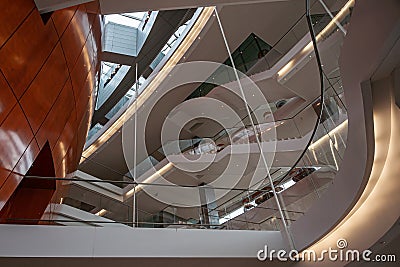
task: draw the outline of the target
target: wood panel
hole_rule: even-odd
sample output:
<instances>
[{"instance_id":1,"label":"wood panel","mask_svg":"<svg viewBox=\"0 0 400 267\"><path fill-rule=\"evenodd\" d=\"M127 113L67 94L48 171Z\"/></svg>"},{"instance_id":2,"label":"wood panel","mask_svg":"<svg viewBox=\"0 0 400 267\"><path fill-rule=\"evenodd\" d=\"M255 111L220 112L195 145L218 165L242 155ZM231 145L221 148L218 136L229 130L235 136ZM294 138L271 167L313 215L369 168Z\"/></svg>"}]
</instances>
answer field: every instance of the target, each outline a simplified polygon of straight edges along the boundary
<instances>
[{"instance_id":1,"label":"wood panel","mask_svg":"<svg viewBox=\"0 0 400 267\"><path fill-rule=\"evenodd\" d=\"M66 168L62 166L62 162L70 146L74 146L73 140L77 130L77 126L76 111L72 112L70 117L63 130L54 148L53 149L53 153L56 171L56 175L59 177L64 177L66 174L67 169Z\"/></svg>"},{"instance_id":2,"label":"wood panel","mask_svg":"<svg viewBox=\"0 0 400 267\"><path fill-rule=\"evenodd\" d=\"M10 170L8 169L7 169L0 167L0 191L1 193L1 188L3 184L6 180L9 174L10 174ZM1 203L1 199L0 197L0 201ZM1 208L1 204L0 202L0 206Z\"/></svg>"},{"instance_id":3,"label":"wood panel","mask_svg":"<svg viewBox=\"0 0 400 267\"><path fill-rule=\"evenodd\" d=\"M77 135L77 148L79 151L84 149L83 148L85 143L86 138L83 137L88 133L90 126L89 121L91 120L89 119L92 115L92 105L89 103L86 108L85 114L80 123L80 124L77 131L81 133L80 135ZM78 164L80 160L80 155L78 154L76 155L75 156L75 160L77 163Z\"/></svg>"},{"instance_id":4,"label":"wood panel","mask_svg":"<svg viewBox=\"0 0 400 267\"><path fill-rule=\"evenodd\" d=\"M38 220L53 195L55 188L47 188L37 180L24 178L35 165L39 165L35 173L40 176L56 176L63 177L67 174L76 170L82 151L92 113L93 89L99 65L98 58L101 39L101 28L98 2L77 6L54 12L47 22L43 21L32 0L0 0L0 64L0 220L16 216ZM45 149L50 150L51 160L36 162ZM52 174L46 173L50 166L54 166Z\"/></svg>"},{"instance_id":5,"label":"wood panel","mask_svg":"<svg viewBox=\"0 0 400 267\"><path fill-rule=\"evenodd\" d=\"M17 30L0 50L0 68L17 97L20 98L29 85L31 83L50 54L57 42L57 35L54 27L51 22L44 26L40 16L37 12L32 12L26 20L22 23L21 27Z\"/></svg>"},{"instance_id":6,"label":"wood panel","mask_svg":"<svg viewBox=\"0 0 400 267\"><path fill-rule=\"evenodd\" d=\"M86 10L88 14L96 14L100 13L100 6L99 1L92 1L85 4L85 6Z\"/></svg>"},{"instance_id":7,"label":"wood panel","mask_svg":"<svg viewBox=\"0 0 400 267\"><path fill-rule=\"evenodd\" d=\"M0 188L0 194L2 197L2 199L7 199L11 197L14 192L17 188L20 182L23 180L24 174L26 174L39 153L39 148L33 139L12 171L7 178L4 183ZM0 211L3 207L7 201L0 201Z\"/></svg>"},{"instance_id":8,"label":"wood panel","mask_svg":"<svg viewBox=\"0 0 400 267\"><path fill-rule=\"evenodd\" d=\"M20 175L25 175L32 166L33 161L34 162L40 151L39 147L34 139L31 142L18 162L13 170L13 173Z\"/></svg>"},{"instance_id":9,"label":"wood panel","mask_svg":"<svg viewBox=\"0 0 400 267\"><path fill-rule=\"evenodd\" d=\"M1 48L6 41L13 33L17 28L24 20L35 7L34 2L30 0L13 0L13 4L10 4L10 1L0 1L0 9L1 13L0 20L0 46Z\"/></svg>"},{"instance_id":10,"label":"wood panel","mask_svg":"<svg viewBox=\"0 0 400 267\"><path fill-rule=\"evenodd\" d=\"M0 188L0 212L1 212L8 201L17 188L19 183L22 181L24 176L13 173L9 173L6 180L7 182L7 186L4 186ZM1 221L1 217L0 219Z\"/></svg>"},{"instance_id":11,"label":"wood panel","mask_svg":"<svg viewBox=\"0 0 400 267\"><path fill-rule=\"evenodd\" d=\"M74 136L74 138L72 142L74 145L69 147L69 148L66 155L63 160L63 163L65 167L65 172L68 173L72 170L77 163L75 160L78 154L77 151L78 151L77 140L77 136Z\"/></svg>"},{"instance_id":12,"label":"wood panel","mask_svg":"<svg viewBox=\"0 0 400 267\"><path fill-rule=\"evenodd\" d=\"M2 73L0 73L0 126L17 102L16 99L13 94L4 77Z\"/></svg>"},{"instance_id":13,"label":"wood panel","mask_svg":"<svg viewBox=\"0 0 400 267\"><path fill-rule=\"evenodd\" d=\"M75 14L65 31L61 38L61 42L66 58L69 70L72 70L86 42L87 37L89 32L89 24L87 15L82 11L82 8L78 8ZM77 27L77 25L83 25L84 23L85 27Z\"/></svg>"},{"instance_id":14,"label":"wood panel","mask_svg":"<svg viewBox=\"0 0 400 267\"><path fill-rule=\"evenodd\" d=\"M46 208L56 189L56 181L42 179L40 180L29 177L41 176L46 177L53 177L55 174L53 163L52 154L49 144L47 142L37 156L30 168L27 170L26 175L21 181L11 195L0 212L0 222L18 224L36 224L42 216Z\"/></svg>"},{"instance_id":15,"label":"wood panel","mask_svg":"<svg viewBox=\"0 0 400 267\"><path fill-rule=\"evenodd\" d=\"M36 78L23 96L20 102L25 112L33 130L36 133L43 122L45 118L65 84L68 78L68 70L65 63L63 53L60 45L57 45L46 62L44 66ZM46 90L43 88L49 88ZM63 103L66 105L69 103Z\"/></svg>"},{"instance_id":16,"label":"wood panel","mask_svg":"<svg viewBox=\"0 0 400 267\"><path fill-rule=\"evenodd\" d=\"M101 47L102 31L101 21L100 16L97 16L92 26L92 37L94 42L92 43L95 45L97 45L97 49L94 51L101 51Z\"/></svg>"},{"instance_id":17,"label":"wood panel","mask_svg":"<svg viewBox=\"0 0 400 267\"><path fill-rule=\"evenodd\" d=\"M28 147L34 136L20 106L16 105L3 123L0 128L0 167L7 170L11 171L15 166L18 162L26 149Z\"/></svg>"},{"instance_id":18,"label":"wood panel","mask_svg":"<svg viewBox=\"0 0 400 267\"><path fill-rule=\"evenodd\" d=\"M70 23L78 7L77 6L73 6L63 10L59 10L54 12L52 16L52 19L54 23L56 29L59 36L62 36L67 27Z\"/></svg>"},{"instance_id":19,"label":"wood panel","mask_svg":"<svg viewBox=\"0 0 400 267\"><path fill-rule=\"evenodd\" d=\"M48 114L42 127L41 127L36 135L36 139L38 143L41 147L47 142L49 142L51 149L55 146L67 122L70 117L72 112L74 112L74 97L71 84L69 79L68 79L49 113Z\"/></svg>"},{"instance_id":20,"label":"wood panel","mask_svg":"<svg viewBox=\"0 0 400 267\"><path fill-rule=\"evenodd\" d=\"M79 93L79 95L77 95L76 104L76 109L78 114L82 114L85 113L88 105L92 100L93 90L94 77L93 76L90 72L83 84Z\"/></svg>"},{"instance_id":21,"label":"wood panel","mask_svg":"<svg viewBox=\"0 0 400 267\"><path fill-rule=\"evenodd\" d=\"M88 51L89 51L88 47L86 46L82 51L82 52L79 56L77 62L71 72L71 78L72 84L74 91L75 96L78 97L82 89L87 89L83 87L86 79L91 67L91 63Z\"/></svg>"}]
</instances>

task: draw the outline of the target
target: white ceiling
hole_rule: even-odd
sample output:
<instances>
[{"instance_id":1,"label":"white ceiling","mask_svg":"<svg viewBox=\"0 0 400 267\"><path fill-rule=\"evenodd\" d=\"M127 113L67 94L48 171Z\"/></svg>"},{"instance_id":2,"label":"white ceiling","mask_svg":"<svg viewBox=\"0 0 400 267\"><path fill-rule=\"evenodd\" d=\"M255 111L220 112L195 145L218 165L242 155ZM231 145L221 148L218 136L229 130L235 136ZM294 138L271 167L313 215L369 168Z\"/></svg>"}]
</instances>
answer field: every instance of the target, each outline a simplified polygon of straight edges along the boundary
<instances>
[{"instance_id":1,"label":"white ceiling","mask_svg":"<svg viewBox=\"0 0 400 267\"><path fill-rule=\"evenodd\" d=\"M152 0L154 1L142 0L129 1L119 0L100 0L101 10L103 14L127 13L132 12L155 10L169 10L176 9L193 8L210 6L219 5L235 5L247 3L260 3L271 2L288 1L286 0L167 0L169 1L161 0Z\"/></svg>"}]
</instances>

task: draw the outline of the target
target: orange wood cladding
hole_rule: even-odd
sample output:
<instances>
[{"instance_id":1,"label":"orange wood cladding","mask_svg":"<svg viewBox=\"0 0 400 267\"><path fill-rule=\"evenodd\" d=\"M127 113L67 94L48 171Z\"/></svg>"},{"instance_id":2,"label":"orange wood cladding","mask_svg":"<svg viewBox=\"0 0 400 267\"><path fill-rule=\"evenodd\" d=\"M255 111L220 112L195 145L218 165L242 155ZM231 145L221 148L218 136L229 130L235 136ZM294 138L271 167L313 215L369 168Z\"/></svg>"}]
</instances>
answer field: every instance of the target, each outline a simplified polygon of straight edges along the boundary
<instances>
[{"instance_id":1,"label":"orange wood cladding","mask_svg":"<svg viewBox=\"0 0 400 267\"><path fill-rule=\"evenodd\" d=\"M36 220L40 219L56 188L47 184L25 178L41 151L48 148L51 153L48 162L40 161L43 177L47 174L46 169L52 169L57 177L63 177L77 169L84 143L89 127L94 98L93 91L97 74L99 69L98 50L101 46L101 21L98 1L72 7L54 12L46 23L41 17L33 0L0 0L0 156L0 221L16 215ZM34 175L41 175L40 171Z\"/></svg>"}]
</instances>

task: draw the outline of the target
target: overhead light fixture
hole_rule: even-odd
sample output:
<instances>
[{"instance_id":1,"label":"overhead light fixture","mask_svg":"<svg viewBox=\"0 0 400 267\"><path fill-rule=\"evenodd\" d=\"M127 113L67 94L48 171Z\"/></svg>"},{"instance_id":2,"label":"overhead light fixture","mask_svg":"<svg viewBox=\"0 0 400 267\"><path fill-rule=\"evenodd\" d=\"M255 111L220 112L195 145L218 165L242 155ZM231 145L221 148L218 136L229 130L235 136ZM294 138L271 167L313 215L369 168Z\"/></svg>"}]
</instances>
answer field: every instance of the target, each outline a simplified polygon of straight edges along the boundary
<instances>
[{"instance_id":1,"label":"overhead light fixture","mask_svg":"<svg viewBox=\"0 0 400 267\"><path fill-rule=\"evenodd\" d=\"M345 126L347 126L348 121L347 119L339 125L333 129L328 133L323 136L315 142L309 146L309 149L314 150L315 148L319 146L324 142L331 139L330 138L331 136L335 136L335 134L342 130Z\"/></svg>"},{"instance_id":2,"label":"overhead light fixture","mask_svg":"<svg viewBox=\"0 0 400 267\"><path fill-rule=\"evenodd\" d=\"M311 58L310 53L314 50L312 41L311 41L299 52L283 67L277 72L278 78L278 82L285 81L293 75L296 71L304 66ZM354 6L356 0L349 0L343 7L339 12L328 24L316 37L316 41L318 42L322 40L328 36L340 22L342 20L350 13L350 7Z\"/></svg>"},{"instance_id":3,"label":"overhead light fixture","mask_svg":"<svg viewBox=\"0 0 400 267\"><path fill-rule=\"evenodd\" d=\"M98 212L94 214L98 216L103 216L107 211L108 210L102 209Z\"/></svg>"},{"instance_id":4,"label":"overhead light fixture","mask_svg":"<svg viewBox=\"0 0 400 267\"><path fill-rule=\"evenodd\" d=\"M139 184L140 185L136 186L132 189L126 193L126 197L129 197L138 192L142 190L145 185L143 185L146 184L154 182L156 179L163 175L168 171L174 166L173 163L170 162L164 166L142 182L140 182L144 184Z\"/></svg>"}]
</instances>

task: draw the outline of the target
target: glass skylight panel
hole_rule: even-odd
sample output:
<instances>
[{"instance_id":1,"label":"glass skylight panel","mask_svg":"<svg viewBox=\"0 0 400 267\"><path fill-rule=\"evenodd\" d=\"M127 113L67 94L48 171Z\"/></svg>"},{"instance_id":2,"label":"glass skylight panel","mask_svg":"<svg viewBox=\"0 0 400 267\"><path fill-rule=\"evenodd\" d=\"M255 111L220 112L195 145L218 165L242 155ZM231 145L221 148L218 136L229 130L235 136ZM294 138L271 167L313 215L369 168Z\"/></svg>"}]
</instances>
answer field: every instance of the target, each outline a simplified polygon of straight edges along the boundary
<instances>
[{"instance_id":1,"label":"glass skylight panel","mask_svg":"<svg viewBox=\"0 0 400 267\"><path fill-rule=\"evenodd\" d=\"M105 16L105 22L106 24L110 22L116 23L118 24L136 28L138 28L141 22L146 18L147 12L136 12L134 13L114 14Z\"/></svg>"}]
</instances>

